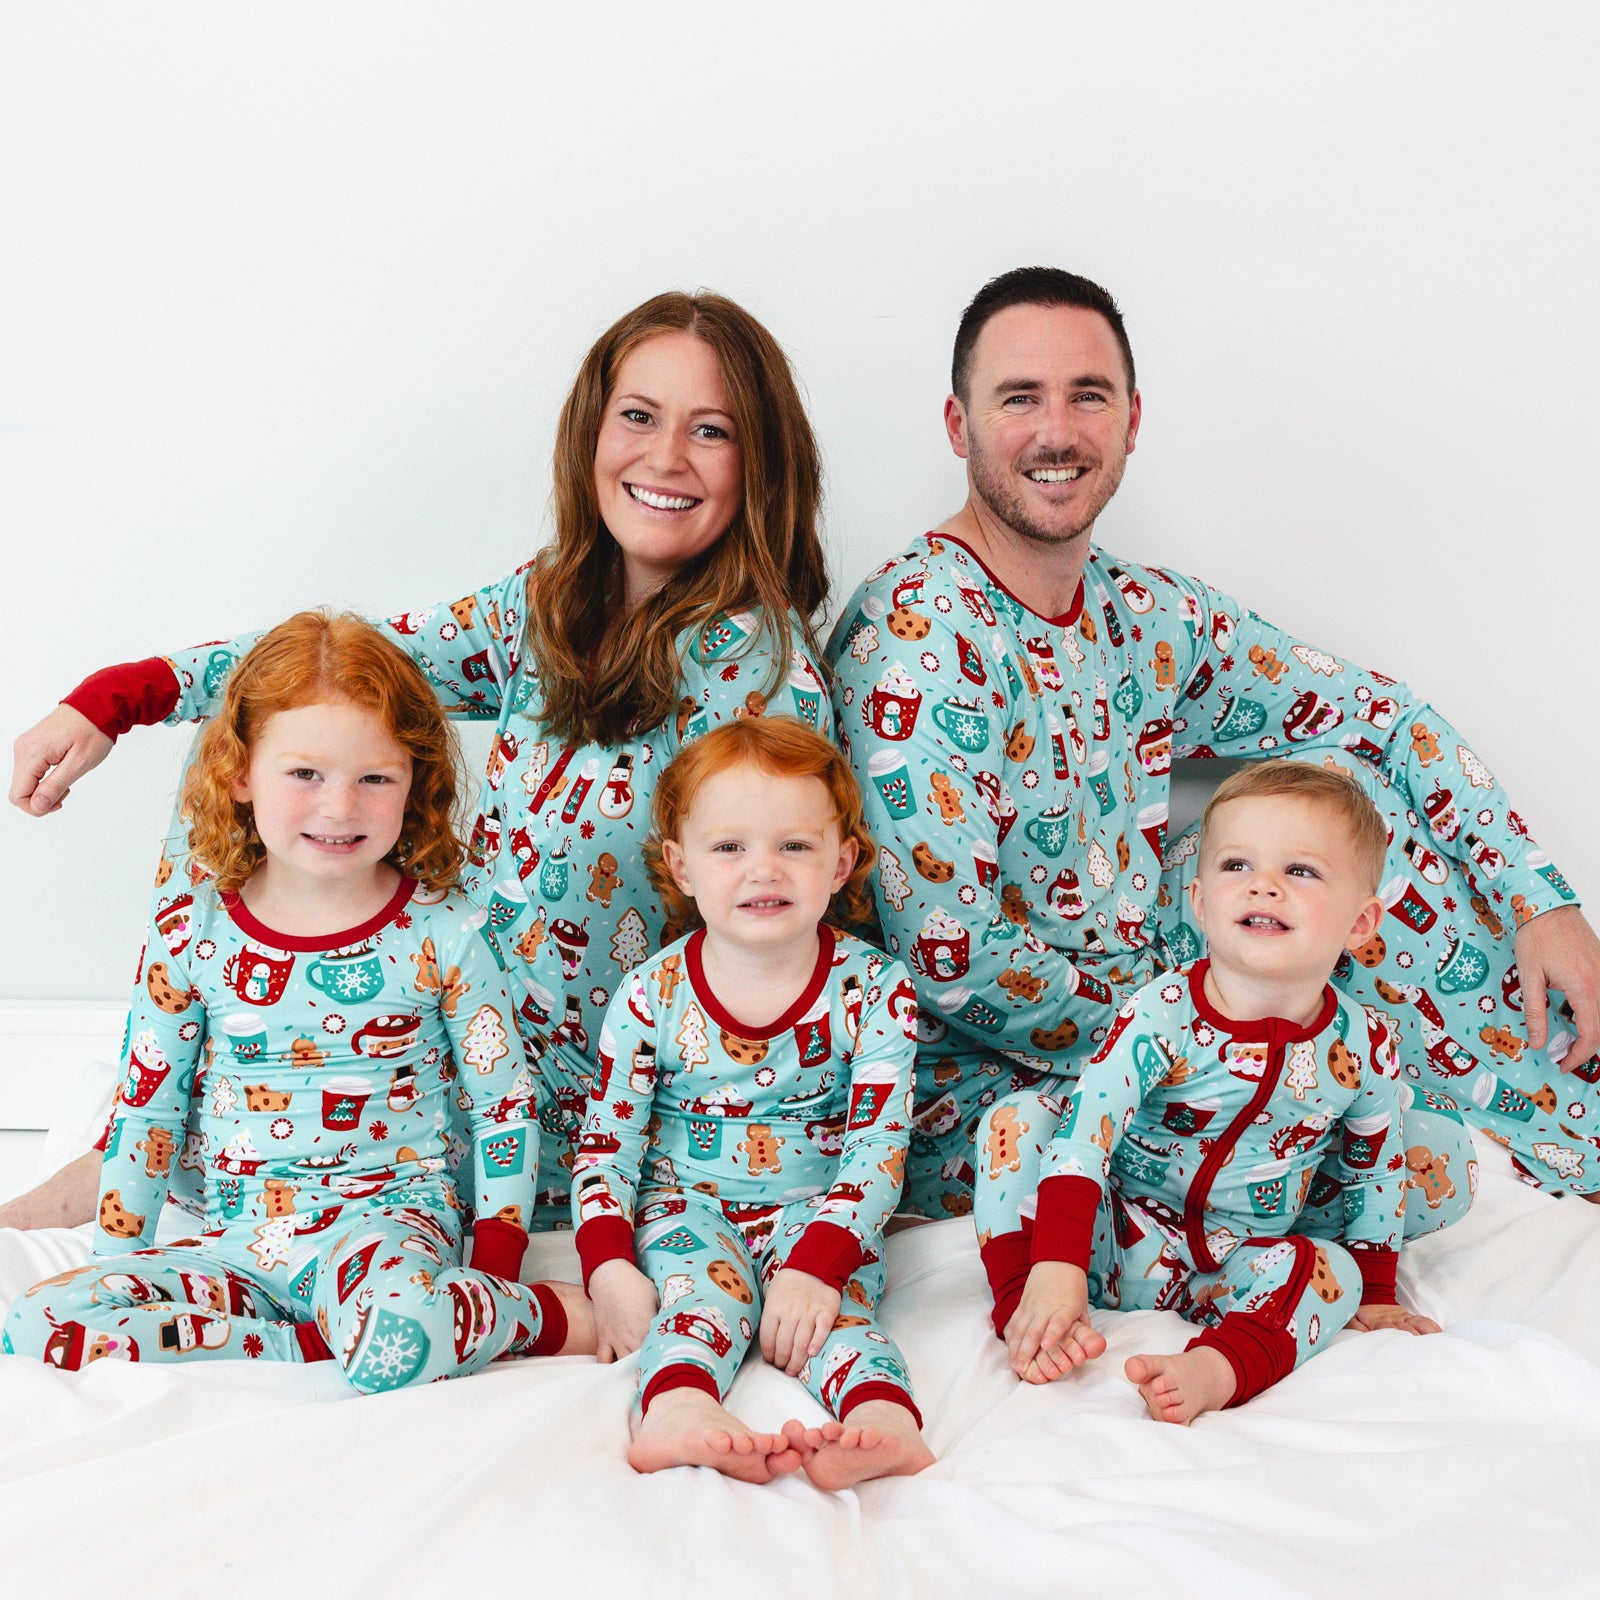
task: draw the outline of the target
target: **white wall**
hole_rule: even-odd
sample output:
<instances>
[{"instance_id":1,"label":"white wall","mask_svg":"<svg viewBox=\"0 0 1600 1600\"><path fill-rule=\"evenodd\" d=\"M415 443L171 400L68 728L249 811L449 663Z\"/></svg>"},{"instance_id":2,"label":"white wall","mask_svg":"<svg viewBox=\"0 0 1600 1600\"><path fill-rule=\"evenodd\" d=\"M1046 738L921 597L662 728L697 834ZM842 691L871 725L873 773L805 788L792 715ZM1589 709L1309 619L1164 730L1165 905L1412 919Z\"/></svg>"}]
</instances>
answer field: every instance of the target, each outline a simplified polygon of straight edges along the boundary
<instances>
[{"instance_id":1,"label":"white wall","mask_svg":"<svg viewBox=\"0 0 1600 1600\"><path fill-rule=\"evenodd\" d=\"M827 455L829 547L846 590L867 566L958 505L964 483L939 426L952 326L971 291L1006 267L1045 260L1098 276L1123 300L1140 364L1146 421L1125 487L1099 528L1109 547L1200 572L1291 628L1408 679L1470 732L1579 889L1600 898L1600 850L1587 826L1600 763L1580 697L1590 678L1596 348L1593 64L1600 28L1584 5L977 5L633 6L593 7L303 7L11 5L0 14L0 514L9 583L2 728L22 730L90 667L223 633L326 599L382 610L429 601L510 568L541 530L553 418L582 349L614 315L663 286L715 286L764 317L796 360ZM114 997L128 981L180 735L135 733L53 819L0 819L10 890L0 998Z\"/></svg>"}]
</instances>

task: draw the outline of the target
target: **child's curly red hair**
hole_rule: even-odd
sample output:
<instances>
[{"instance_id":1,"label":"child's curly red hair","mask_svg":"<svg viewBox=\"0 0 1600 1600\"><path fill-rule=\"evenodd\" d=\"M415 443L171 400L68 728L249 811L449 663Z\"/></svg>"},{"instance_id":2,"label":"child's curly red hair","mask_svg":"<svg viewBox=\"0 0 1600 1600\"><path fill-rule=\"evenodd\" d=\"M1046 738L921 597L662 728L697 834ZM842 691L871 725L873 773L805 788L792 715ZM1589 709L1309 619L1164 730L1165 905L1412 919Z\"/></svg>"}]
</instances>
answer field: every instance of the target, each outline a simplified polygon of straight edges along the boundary
<instances>
[{"instance_id":1,"label":"child's curly red hair","mask_svg":"<svg viewBox=\"0 0 1600 1600\"><path fill-rule=\"evenodd\" d=\"M397 645L354 614L302 611L266 633L232 668L218 712L200 735L183 785L181 807L193 859L213 874L218 892L238 891L260 866L266 853L253 824L250 805L233 799L234 785L246 776L252 744L271 715L317 703L342 701L371 711L412 758L412 774L400 838L388 860L432 892L457 883L467 853L457 824L460 802L460 753L456 737L423 673Z\"/></svg>"},{"instance_id":2,"label":"child's curly red hair","mask_svg":"<svg viewBox=\"0 0 1600 1600\"><path fill-rule=\"evenodd\" d=\"M786 716L759 716L721 723L680 751L661 774L652 803L652 834L643 847L644 858L668 920L687 928L698 926L701 920L692 900L682 893L663 860L662 839L681 839L683 826L698 791L711 775L740 764L749 764L774 777L818 778L824 785L843 841L855 841L858 853L849 877L831 898L828 921L846 929L870 923L875 913L869 883L876 864L876 846L864 821L862 796L854 774L838 747L801 721Z\"/></svg>"}]
</instances>

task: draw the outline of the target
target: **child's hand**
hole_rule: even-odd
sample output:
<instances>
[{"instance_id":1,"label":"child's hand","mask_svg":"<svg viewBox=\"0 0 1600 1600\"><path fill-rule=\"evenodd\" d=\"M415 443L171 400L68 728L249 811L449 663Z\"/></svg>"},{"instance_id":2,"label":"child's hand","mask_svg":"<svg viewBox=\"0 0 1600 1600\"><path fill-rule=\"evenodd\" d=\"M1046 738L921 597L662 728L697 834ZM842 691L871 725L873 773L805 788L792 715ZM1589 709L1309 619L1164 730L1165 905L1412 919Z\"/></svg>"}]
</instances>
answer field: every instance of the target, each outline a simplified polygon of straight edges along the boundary
<instances>
[{"instance_id":1,"label":"child's hand","mask_svg":"<svg viewBox=\"0 0 1600 1600\"><path fill-rule=\"evenodd\" d=\"M768 1288L759 1330L762 1353L768 1362L794 1376L809 1358L818 1354L839 1312L842 1293L806 1272L784 1268L777 1272Z\"/></svg>"},{"instance_id":2,"label":"child's hand","mask_svg":"<svg viewBox=\"0 0 1600 1600\"><path fill-rule=\"evenodd\" d=\"M607 1364L639 1349L659 1305L657 1291L652 1281L631 1262L619 1257L601 1264L590 1276L588 1293L595 1310L597 1343L596 1360Z\"/></svg>"},{"instance_id":3,"label":"child's hand","mask_svg":"<svg viewBox=\"0 0 1600 1600\"><path fill-rule=\"evenodd\" d=\"M1015 1373L1027 1382L1044 1383L1066 1375L1103 1352L1107 1342L1088 1322L1087 1280L1083 1269L1064 1262L1038 1262L1032 1267L1021 1299L1005 1330L1008 1357Z\"/></svg>"},{"instance_id":4,"label":"child's hand","mask_svg":"<svg viewBox=\"0 0 1600 1600\"><path fill-rule=\"evenodd\" d=\"M1396 1329L1419 1335L1440 1333L1441 1325L1431 1319L1409 1311L1396 1304L1371 1304L1363 1303L1348 1326L1359 1331L1375 1331L1381 1329Z\"/></svg>"}]
</instances>

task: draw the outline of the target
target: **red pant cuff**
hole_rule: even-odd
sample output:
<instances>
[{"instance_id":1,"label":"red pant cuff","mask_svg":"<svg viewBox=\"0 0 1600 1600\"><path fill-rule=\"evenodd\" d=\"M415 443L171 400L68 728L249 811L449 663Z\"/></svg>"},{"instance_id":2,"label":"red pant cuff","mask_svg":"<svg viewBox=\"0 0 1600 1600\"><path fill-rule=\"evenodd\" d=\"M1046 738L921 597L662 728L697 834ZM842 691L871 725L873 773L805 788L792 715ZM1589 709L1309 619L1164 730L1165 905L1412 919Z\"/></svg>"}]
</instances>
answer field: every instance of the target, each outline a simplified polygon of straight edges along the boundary
<instances>
[{"instance_id":1,"label":"red pant cuff","mask_svg":"<svg viewBox=\"0 0 1600 1600\"><path fill-rule=\"evenodd\" d=\"M902 1406L913 1416L920 1431L923 1425L922 1415L907 1391L900 1386L889 1381L880 1379L862 1383L849 1390L840 1400L838 1418L842 1422L855 1408L868 1401L883 1400Z\"/></svg>"},{"instance_id":2,"label":"red pant cuff","mask_svg":"<svg viewBox=\"0 0 1600 1600\"><path fill-rule=\"evenodd\" d=\"M568 1321L564 1307L555 1292L547 1284L535 1284L529 1287L540 1314L540 1331L529 1348L529 1353L536 1356L557 1354L565 1343L568 1335Z\"/></svg>"},{"instance_id":3,"label":"red pant cuff","mask_svg":"<svg viewBox=\"0 0 1600 1600\"><path fill-rule=\"evenodd\" d=\"M640 1400L641 1414L645 1413L655 1398L667 1391L680 1388L696 1388L720 1402L722 1395L711 1373L691 1363L681 1362L663 1367L646 1385Z\"/></svg>"}]
</instances>

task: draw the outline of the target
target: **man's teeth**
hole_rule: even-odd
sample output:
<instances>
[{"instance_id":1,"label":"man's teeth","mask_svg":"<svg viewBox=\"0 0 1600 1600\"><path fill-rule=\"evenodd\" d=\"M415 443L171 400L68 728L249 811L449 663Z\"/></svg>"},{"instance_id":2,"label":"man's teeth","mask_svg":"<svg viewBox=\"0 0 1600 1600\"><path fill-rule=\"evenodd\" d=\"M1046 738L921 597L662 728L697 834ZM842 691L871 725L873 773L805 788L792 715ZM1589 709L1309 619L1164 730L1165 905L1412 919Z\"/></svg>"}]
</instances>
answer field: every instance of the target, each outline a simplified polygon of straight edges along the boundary
<instances>
[{"instance_id":1,"label":"man's teeth","mask_svg":"<svg viewBox=\"0 0 1600 1600\"><path fill-rule=\"evenodd\" d=\"M630 495L639 502L654 509L681 511L689 509L699 503L698 499L691 497L678 497L662 495L630 484L627 488Z\"/></svg>"},{"instance_id":2,"label":"man's teeth","mask_svg":"<svg viewBox=\"0 0 1600 1600\"><path fill-rule=\"evenodd\" d=\"M1060 483L1073 481L1081 475L1084 469L1080 466L1072 467L1030 469L1026 474L1032 481L1043 483Z\"/></svg>"}]
</instances>

